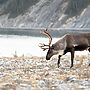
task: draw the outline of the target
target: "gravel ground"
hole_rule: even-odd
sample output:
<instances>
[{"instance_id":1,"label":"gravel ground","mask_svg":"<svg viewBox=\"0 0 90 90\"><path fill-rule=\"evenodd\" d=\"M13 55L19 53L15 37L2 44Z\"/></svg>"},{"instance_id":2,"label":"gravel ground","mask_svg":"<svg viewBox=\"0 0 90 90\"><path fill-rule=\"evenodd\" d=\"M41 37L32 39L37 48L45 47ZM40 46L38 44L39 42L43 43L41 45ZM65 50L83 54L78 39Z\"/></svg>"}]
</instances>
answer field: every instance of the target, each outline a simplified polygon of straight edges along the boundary
<instances>
[{"instance_id":1,"label":"gravel ground","mask_svg":"<svg viewBox=\"0 0 90 90\"><path fill-rule=\"evenodd\" d=\"M18 57L10 58L4 57L0 58L0 90L90 90L90 65L89 67L90 54L84 56L78 55L76 55L74 61L74 66L71 70L70 67L70 56L68 55L63 56L61 59L61 63L60 68L57 68L57 57L54 57L50 60L48 61L44 58L46 57L38 57L34 56L26 57Z\"/></svg>"}]
</instances>

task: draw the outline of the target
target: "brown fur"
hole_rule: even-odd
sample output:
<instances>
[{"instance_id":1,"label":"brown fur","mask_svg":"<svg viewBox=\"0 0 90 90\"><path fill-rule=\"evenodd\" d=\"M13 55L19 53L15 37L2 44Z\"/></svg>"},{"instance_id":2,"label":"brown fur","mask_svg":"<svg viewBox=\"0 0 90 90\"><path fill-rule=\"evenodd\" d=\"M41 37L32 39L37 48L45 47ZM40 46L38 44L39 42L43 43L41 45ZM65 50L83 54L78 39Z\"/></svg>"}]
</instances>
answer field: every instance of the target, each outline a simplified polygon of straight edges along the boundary
<instances>
[{"instance_id":1,"label":"brown fur","mask_svg":"<svg viewBox=\"0 0 90 90\"><path fill-rule=\"evenodd\" d=\"M47 53L46 58L48 60L54 55L59 53L60 50L65 52L62 53L64 54L59 55L58 58L58 66L59 68L60 61L60 57L68 52L71 52L71 67L73 67L74 52L76 51L80 51L87 50L90 52L90 33L84 33L80 34L67 34L65 35L58 41L50 47Z\"/></svg>"}]
</instances>

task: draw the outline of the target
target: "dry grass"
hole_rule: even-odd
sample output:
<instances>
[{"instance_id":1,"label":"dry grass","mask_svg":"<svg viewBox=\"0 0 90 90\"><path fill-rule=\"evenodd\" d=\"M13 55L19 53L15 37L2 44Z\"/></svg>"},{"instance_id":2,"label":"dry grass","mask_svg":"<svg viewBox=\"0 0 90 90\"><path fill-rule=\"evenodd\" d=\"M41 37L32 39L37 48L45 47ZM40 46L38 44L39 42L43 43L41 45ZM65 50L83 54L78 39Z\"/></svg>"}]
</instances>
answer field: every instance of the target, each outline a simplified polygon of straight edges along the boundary
<instances>
[{"instance_id":1,"label":"dry grass","mask_svg":"<svg viewBox=\"0 0 90 90\"><path fill-rule=\"evenodd\" d=\"M31 88L32 90L37 89L35 90L42 89L46 90L49 89L53 89L62 90L66 88L72 89L74 88L75 90L84 89L89 89L90 87L90 66L88 66L89 64L90 59L90 55L89 54L86 56L78 56L80 55L75 56L74 65L74 66L71 70L70 67L70 57L69 55L63 56L61 60L61 64L60 68L57 68L57 57L53 57L52 60L48 61L45 60L45 57L34 57L36 56L28 57L23 56L21 57L16 57L10 58L4 57L0 58L0 77L0 88L3 89L17 89L15 90L23 89L28 90L28 88Z\"/></svg>"}]
</instances>

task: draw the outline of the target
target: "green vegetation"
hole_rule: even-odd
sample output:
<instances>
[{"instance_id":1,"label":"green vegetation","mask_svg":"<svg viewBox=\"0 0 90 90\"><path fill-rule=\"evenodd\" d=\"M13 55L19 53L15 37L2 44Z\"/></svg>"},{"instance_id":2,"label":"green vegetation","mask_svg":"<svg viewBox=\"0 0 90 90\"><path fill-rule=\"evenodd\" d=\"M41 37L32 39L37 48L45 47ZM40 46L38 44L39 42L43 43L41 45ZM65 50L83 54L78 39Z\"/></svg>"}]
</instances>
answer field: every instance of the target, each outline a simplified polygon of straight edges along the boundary
<instances>
[{"instance_id":1,"label":"green vegetation","mask_svg":"<svg viewBox=\"0 0 90 90\"><path fill-rule=\"evenodd\" d=\"M70 0L67 8L65 12L65 14L69 15L70 17L75 16L81 13L83 9L87 7L90 3L90 0Z\"/></svg>"}]
</instances>

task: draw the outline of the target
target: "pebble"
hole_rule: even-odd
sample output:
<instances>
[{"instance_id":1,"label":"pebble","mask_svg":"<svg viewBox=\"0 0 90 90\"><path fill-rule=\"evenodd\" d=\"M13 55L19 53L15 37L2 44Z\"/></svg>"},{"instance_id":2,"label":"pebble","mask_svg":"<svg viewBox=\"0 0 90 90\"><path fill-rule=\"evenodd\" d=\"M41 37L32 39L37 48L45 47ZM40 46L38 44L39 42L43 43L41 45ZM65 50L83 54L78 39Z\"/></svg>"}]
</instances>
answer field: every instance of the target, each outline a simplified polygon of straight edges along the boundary
<instances>
[{"instance_id":1,"label":"pebble","mask_svg":"<svg viewBox=\"0 0 90 90\"><path fill-rule=\"evenodd\" d=\"M48 60L50 61L45 60L43 56L43 58L40 57L36 58L36 56L34 61L34 57L30 57L28 58L23 59L21 58L4 58L0 58L0 89L5 89L7 90L8 88L12 90L14 88L18 90L35 90L43 90L52 89L61 90L69 88L68 89L68 90L73 89L81 89L83 88L88 90L90 87L90 67L88 67L84 66L88 64L88 60L85 59L83 60L82 67L76 67L75 65L79 66L76 64L80 63L78 59L76 57L76 60L74 64L74 68L70 69L70 62L69 62L67 57L63 58L63 60L61 60L61 64L59 68L57 68L57 58L52 59L54 60ZM85 60L87 61L85 62L84 60ZM86 73L88 74L83 74Z\"/></svg>"}]
</instances>

